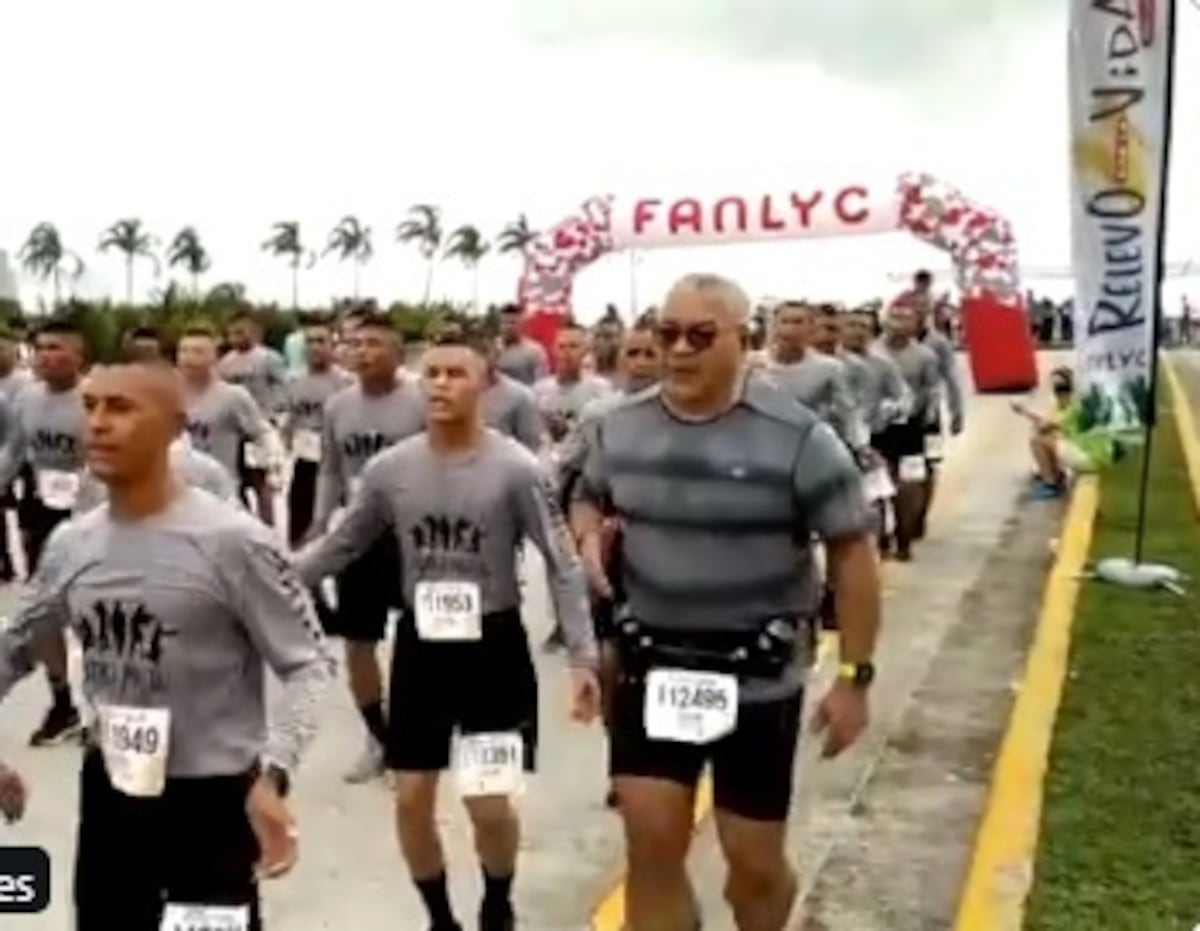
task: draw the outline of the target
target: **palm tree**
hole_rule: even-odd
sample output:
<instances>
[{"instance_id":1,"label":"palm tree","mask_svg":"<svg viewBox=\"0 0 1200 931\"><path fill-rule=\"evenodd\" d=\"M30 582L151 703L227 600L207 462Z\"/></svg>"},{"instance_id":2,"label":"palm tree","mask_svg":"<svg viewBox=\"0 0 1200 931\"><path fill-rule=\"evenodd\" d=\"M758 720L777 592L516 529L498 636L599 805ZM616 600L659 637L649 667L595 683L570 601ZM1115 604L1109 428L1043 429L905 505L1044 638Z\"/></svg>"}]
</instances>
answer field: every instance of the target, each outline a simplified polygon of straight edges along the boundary
<instances>
[{"instance_id":1,"label":"palm tree","mask_svg":"<svg viewBox=\"0 0 1200 931\"><path fill-rule=\"evenodd\" d=\"M353 265L353 297L357 300L360 294L360 275L362 267L373 258L372 229L368 226L363 226L357 218L351 215L344 216L330 233L324 254L334 253L338 261L351 261Z\"/></svg>"},{"instance_id":2,"label":"palm tree","mask_svg":"<svg viewBox=\"0 0 1200 931\"><path fill-rule=\"evenodd\" d=\"M123 253L126 269L126 304L132 304L134 291L134 268L136 259L143 256L153 263L156 278L160 271L160 264L154 253L156 242L155 238L143 229L140 218L126 218L115 221L102 235L97 249L103 253L113 250Z\"/></svg>"},{"instance_id":3,"label":"palm tree","mask_svg":"<svg viewBox=\"0 0 1200 931\"><path fill-rule=\"evenodd\" d=\"M239 282L227 282L219 282L207 291L202 302L209 305L234 305L244 303L246 298L246 286Z\"/></svg>"},{"instance_id":4,"label":"palm tree","mask_svg":"<svg viewBox=\"0 0 1200 931\"><path fill-rule=\"evenodd\" d=\"M443 239L440 211L437 207L426 204L418 204L410 208L408 218L400 223L396 229L396 237L399 242L407 244L415 242L427 265L426 278L423 299L423 304L428 305L430 300L435 265Z\"/></svg>"},{"instance_id":5,"label":"palm tree","mask_svg":"<svg viewBox=\"0 0 1200 931\"><path fill-rule=\"evenodd\" d=\"M479 306L478 265L482 258L487 254L491 247L477 228L471 225L463 225L454 230L448 237L444 257L459 259L472 275L472 305L476 310Z\"/></svg>"},{"instance_id":6,"label":"palm tree","mask_svg":"<svg viewBox=\"0 0 1200 931\"><path fill-rule=\"evenodd\" d=\"M506 225L499 234L496 241L497 252L501 254L512 252L524 253L525 249L536 238L537 233L531 229L526 216L522 212L517 220Z\"/></svg>"},{"instance_id":7,"label":"palm tree","mask_svg":"<svg viewBox=\"0 0 1200 931\"><path fill-rule=\"evenodd\" d=\"M181 267L192 277L192 298L199 299L199 276L211 268L211 260L194 227L188 226L180 230L169 245L167 252L167 263L169 267Z\"/></svg>"},{"instance_id":8,"label":"palm tree","mask_svg":"<svg viewBox=\"0 0 1200 931\"><path fill-rule=\"evenodd\" d=\"M33 228L19 252L18 257L26 271L45 281L52 280L54 307L59 304L61 296L61 283L64 271L70 279L78 279L84 271L84 264L78 255L64 247L59 232L54 224L42 221Z\"/></svg>"},{"instance_id":9,"label":"palm tree","mask_svg":"<svg viewBox=\"0 0 1200 931\"><path fill-rule=\"evenodd\" d=\"M294 310L299 309L299 276L301 267L311 268L316 260L316 254L304 245L301 236L300 224L295 221L284 221L273 224L271 236L263 242L261 248L276 257L284 258L288 262L292 276L292 305Z\"/></svg>"}]
</instances>

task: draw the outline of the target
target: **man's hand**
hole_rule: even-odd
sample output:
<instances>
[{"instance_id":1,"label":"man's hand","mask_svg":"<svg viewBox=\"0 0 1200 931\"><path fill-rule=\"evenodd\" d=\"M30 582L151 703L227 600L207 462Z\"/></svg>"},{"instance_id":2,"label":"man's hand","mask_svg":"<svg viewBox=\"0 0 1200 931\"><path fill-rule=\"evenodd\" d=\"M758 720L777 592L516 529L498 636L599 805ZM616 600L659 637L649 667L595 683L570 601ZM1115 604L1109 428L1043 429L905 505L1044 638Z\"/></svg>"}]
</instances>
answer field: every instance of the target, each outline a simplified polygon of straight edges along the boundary
<instances>
[{"instance_id":1,"label":"man's hand","mask_svg":"<svg viewBox=\"0 0 1200 931\"><path fill-rule=\"evenodd\" d=\"M585 724L591 723L599 714L601 701L599 681L596 673L593 669L584 667L571 667L570 672L571 706L571 716L574 721Z\"/></svg>"},{"instance_id":2,"label":"man's hand","mask_svg":"<svg viewBox=\"0 0 1200 931\"><path fill-rule=\"evenodd\" d=\"M950 429L952 435L957 436L962 433L964 426L963 416L960 414L954 416L951 418Z\"/></svg>"},{"instance_id":3,"label":"man's hand","mask_svg":"<svg viewBox=\"0 0 1200 931\"><path fill-rule=\"evenodd\" d=\"M28 793L24 782L16 771L0 764L0 811L9 824L14 823L22 817L25 810Z\"/></svg>"},{"instance_id":4,"label":"man's hand","mask_svg":"<svg viewBox=\"0 0 1200 931\"><path fill-rule=\"evenodd\" d=\"M839 680L834 684L818 706L811 722L811 729L815 732L825 731L825 735L822 756L827 759L836 757L855 742L869 725L869 708L866 690L849 682Z\"/></svg>"},{"instance_id":5,"label":"man's hand","mask_svg":"<svg viewBox=\"0 0 1200 931\"><path fill-rule=\"evenodd\" d=\"M258 842L260 853L260 858L256 868L262 878L275 878L286 874L294 865L298 857L298 830L285 802L281 799L269 778L261 774L252 787L247 799L247 810L251 826Z\"/></svg>"}]
</instances>

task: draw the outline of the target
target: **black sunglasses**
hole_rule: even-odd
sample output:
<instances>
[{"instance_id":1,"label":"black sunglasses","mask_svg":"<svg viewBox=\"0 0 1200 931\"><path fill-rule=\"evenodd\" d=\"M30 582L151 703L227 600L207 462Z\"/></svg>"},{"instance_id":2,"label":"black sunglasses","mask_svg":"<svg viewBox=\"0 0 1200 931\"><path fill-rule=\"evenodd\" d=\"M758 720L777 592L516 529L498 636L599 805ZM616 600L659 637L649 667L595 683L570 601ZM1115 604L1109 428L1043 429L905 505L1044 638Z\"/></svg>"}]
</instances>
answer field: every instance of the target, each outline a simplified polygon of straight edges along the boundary
<instances>
[{"instance_id":1,"label":"black sunglasses","mask_svg":"<svg viewBox=\"0 0 1200 931\"><path fill-rule=\"evenodd\" d=\"M655 331L656 340L663 350L672 350L682 339L690 349L696 352L702 352L711 348L723 329L715 323L701 323L686 327L671 323L664 323L656 326Z\"/></svg>"},{"instance_id":2,"label":"black sunglasses","mask_svg":"<svg viewBox=\"0 0 1200 931\"><path fill-rule=\"evenodd\" d=\"M631 359L644 358L653 358L656 354L653 349L637 347L624 350L623 354L625 358Z\"/></svg>"}]
</instances>

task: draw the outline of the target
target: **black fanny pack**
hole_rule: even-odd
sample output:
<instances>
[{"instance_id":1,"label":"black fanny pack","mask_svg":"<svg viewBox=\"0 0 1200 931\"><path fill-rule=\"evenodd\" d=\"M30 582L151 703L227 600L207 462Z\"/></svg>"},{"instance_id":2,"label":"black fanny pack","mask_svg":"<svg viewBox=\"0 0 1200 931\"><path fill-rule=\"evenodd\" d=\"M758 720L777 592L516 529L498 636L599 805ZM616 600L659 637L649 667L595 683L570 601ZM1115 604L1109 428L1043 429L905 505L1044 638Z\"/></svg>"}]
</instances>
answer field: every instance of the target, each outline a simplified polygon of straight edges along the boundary
<instances>
[{"instance_id":1,"label":"black fanny pack","mask_svg":"<svg viewBox=\"0 0 1200 931\"><path fill-rule=\"evenodd\" d=\"M624 674L640 676L655 667L672 667L730 674L743 678L779 678L801 651L812 652L816 629L811 620L794 616L777 616L762 620L755 629L734 631L680 631L650 626L626 614L616 622L616 641Z\"/></svg>"}]
</instances>

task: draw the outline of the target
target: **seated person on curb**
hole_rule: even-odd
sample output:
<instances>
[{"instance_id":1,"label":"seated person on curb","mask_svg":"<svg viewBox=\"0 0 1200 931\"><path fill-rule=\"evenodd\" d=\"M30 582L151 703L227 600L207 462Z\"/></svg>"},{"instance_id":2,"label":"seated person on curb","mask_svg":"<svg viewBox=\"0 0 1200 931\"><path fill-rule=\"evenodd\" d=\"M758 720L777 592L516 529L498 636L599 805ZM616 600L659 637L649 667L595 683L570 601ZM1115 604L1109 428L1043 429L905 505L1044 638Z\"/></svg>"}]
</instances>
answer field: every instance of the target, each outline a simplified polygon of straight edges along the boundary
<instances>
[{"instance_id":1,"label":"seated person on curb","mask_svg":"<svg viewBox=\"0 0 1200 931\"><path fill-rule=\"evenodd\" d=\"M1013 402L1014 411L1030 420L1034 430L1029 443L1037 473L1036 496L1042 498L1061 497L1072 474L1096 472L1111 464L1118 458L1120 449L1114 438L1105 430L1087 422L1079 399L1075 396L1073 375L1069 369L1060 366L1050 374L1055 407L1052 413L1043 415L1032 410L1021 402Z\"/></svg>"}]
</instances>

